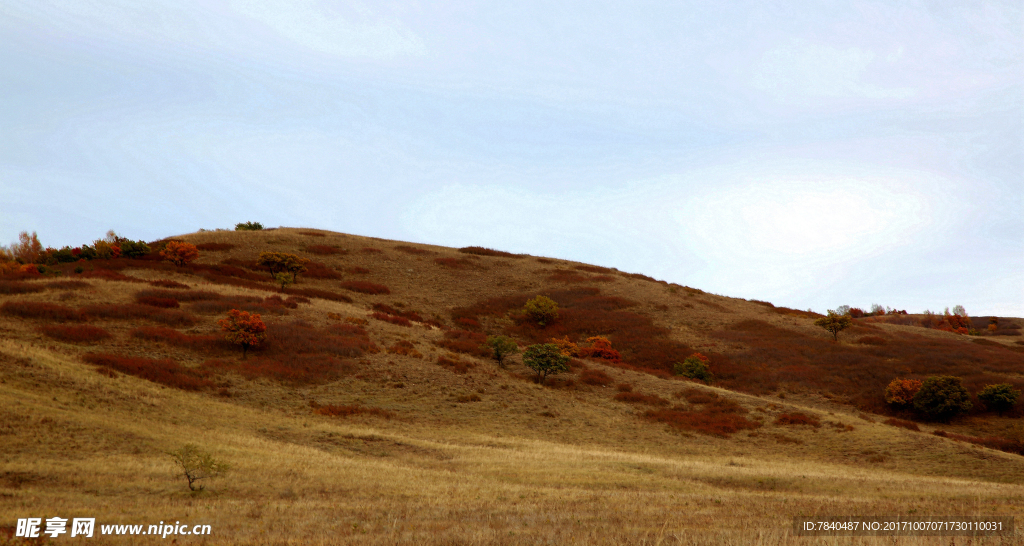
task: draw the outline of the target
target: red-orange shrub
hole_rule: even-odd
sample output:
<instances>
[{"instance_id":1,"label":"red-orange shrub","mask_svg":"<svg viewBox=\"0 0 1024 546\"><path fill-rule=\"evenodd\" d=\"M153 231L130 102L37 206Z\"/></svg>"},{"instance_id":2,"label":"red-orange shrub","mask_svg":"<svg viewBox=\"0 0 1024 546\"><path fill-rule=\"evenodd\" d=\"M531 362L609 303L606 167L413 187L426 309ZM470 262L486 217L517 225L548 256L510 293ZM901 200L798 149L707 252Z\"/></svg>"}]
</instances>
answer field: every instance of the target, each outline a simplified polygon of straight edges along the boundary
<instances>
[{"instance_id":1,"label":"red-orange shrub","mask_svg":"<svg viewBox=\"0 0 1024 546\"><path fill-rule=\"evenodd\" d=\"M613 349L610 341L605 336L592 336L586 340L591 345L580 348L580 356L586 358L601 359L613 361L618 361L622 358L618 350Z\"/></svg>"},{"instance_id":2,"label":"red-orange shrub","mask_svg":"<svg viewBox=\"0 0 1024 546\"><path fill-rule=\"evenodd\" d=\"M107 331L101 328L89 325L74 325L70 326L60 325L46 325L38 327L41 332L51 338L67 342L80 343L95 342L110 338L112 336Z\"/></svg>"},{"instance_id":3,"label":"red-orange shrub","mask_svg":"<svg viewBox=\"0 0 1024 546\"><path fill-rule=\"evenodd\" d=\"M435 343L437 345L455 352L463 353L485 358L489 358L492 354L492 349L486 345L487 338L484 334L463 330L454 329L446 332L443 338Z\"/></svg>"},{"instance_id":4,"label":"red-orange shrub","mask_svg":"<svg viewBox=\"0 0 1024 546\"><path fill-rule=\"evenodd\" d=\"M884 421L884 423L889 425L903 428L914 431L920 432L920 429L917 423L911 421L894 418L890 418Z\"/></svg>"},{"instance_id":5,"label":"red-orange shrub","mask_svg":"<svg viewBox=\"0 0 1024 546\"><path fill-rule=\"evenodd\" d=\"M323 263L310 261L305 264L306 270L303 274L305 277L313 279L341 279L342 275L337 271Z\"/></svg>"},{"instance_id":6,"label":"red-orange shrub","mask_svg":"<svg viewBox=\"0 0 1024 546\"><path fill-rule=\"evenodd\" d=\"M175 299L169 298L162 298L149 296L147 297L136 297L136 301L138 304L161 308L179 308L180 306L179 302Z\"/></svg>"},{"instance_id":7,"label":"red-orange shrub","mask_svg":"<svg viewBox=\"0 0 1024 546\"><path fill-rule=\"evenodd\" d=\"M19 281L0 281L0 294L19 294L40 292L44 290L44 286L37 284L28 283Z\"/></svg>"},{"instance_id":8,"label":"red-orange shrub","mask_svg":"<svg viewBox=\"0 0 1024 546\"><path fill-rule=\"evenodd\" d=\"M617 401L631 403L638 403L657 406L665 406L669 404L668 401L656 395L650 395L634 392L619 392L613 397Z\"/></svg>"},{"instance_id":9,"label":"red-orange shrub","mask_svg":"<svg viewBox=\"0 0 1024 546\"><path fill-rule=\"evenodd\" d=\"M757 429L761 424L750 420L734 411L717 411L714 407L709 406L700 411L688 411L677 408L649 410L645 412L644 417L651 421L664 423L674 428L722 437L726 437L742 429Z\"/></svg>"},{"instance_id":10,"label":"red-orange shrub","mask_svg":"<svg viewBox=\"0 0 1024 546\"><path fill-rule=\"evenodd\" d=\"M266 327L259 314L251 314L242 310L233 309L228 312L228 317L218 321L226 340L231 343L243 346L243 361L246 357L246 353L249 348L258 347L266 338Z\"/></svg>"},{"instance_id":11,"label":"red-orange shrub","mask_svg":"<svg viewBox=\"0 0 1024 546\"><path fill-rule=\"evenodd\" d=\"M168 386L185 390L197 390L213 387L213 383L207 379L209 373L204 370L198 370L184 367L169 359L153 359L133 357L127 357L105 353L89 353L82 357L87 362L105 368L117 371Z\"/></svg>"},{"instance_id":12,"label":"red-orange shrub","mask_svg":"<svg viewBox=\"0 0 1024 546\"><path fill-rule=\"evenodd\" d=\"M799 412L793 412L791 413L785 413L778 415L775 421L775 424L780 425L806 425L818 428L821 426L820 420L816 417L807 415Z\"/></svg>"},{"instance_id":13,"label":"red-orange shrub","mask_svg":"<svg viewBox=\"0 0 1024 546\"><path fill-rule=\"evenodd\" d=\"M174 241L168 241L159 254L162 258L180 267L185 266L199 257L199 252L195 245L186 242Z\"/></svg>"},{"instance_id":14,"label":"red-orange shrub","mask_svg":"<svg viewBox=\"0 0 1024 546\"><path fill-rule=\"evenodd\" d=\"M316 414L335 417L347 417L355 415L369 415L381 417L388 419L395 417L394 413L390 411L378 408L356 405L315 405L313 410Z\"/></svg>"},{"instance_id":15,"label":"red-orange shrub","mask_svg":"<svg viewBox=\"0 0 1024 546\"><path fill-rule=\"evenodd\" d=\"M144 326L132 330L128 333L133 338L167 343L176 346L198 351L208 351L218 348L228 348L223 339L215 335L188 335L168 327L156 327Z\"/></svg>"},{"instance_id":16,"label":"red-orange shrub","mask_svg":"<svg viewBox=\"0 0 1024 546\"><path fill-rule=\"evenodd\" d=\"M580 374L580 381L586 384L598 386L606 386L611 384L613 380L604 371L595 369L585 369Z\"/></svg>"},{"instance_id":17,"label":"red-orange shrub","mask_svg":"<svg viewBox=\"0 0 1024 546\"><path fill-rule=\"evenodd\" d=\"M387 322L401 326L410 327L412 326L411 322L406 318L385 313L379 312L375 312L370 315L374 319Z\"/></svg>"},{"instance_id":18,"label":"red-orange shrub","mask_svg":"<svg viewBox=\"0 0 1024 546\"><path fill-rule=\"evenodd\" d=\"M61 305L44 302L30 301L9 301L0 306L0 313L26 319L41 319L61 322L72 321L78 322L86 320L85 315L80 311Z\"/></svg>"},{"instance_id":19,"label":"red-orange shrub","mask_svg":"<svg viewBox=\"0 0 1024 546\"><path fill-rule=\"evenodd\" d=\"M885 389L885 399L887 403L897 406L908 406L912 404L915 395L920 389L923 383L919 380L907 379L897 379L892 380Z\"/></svg>"},{"instance_id":20,"label":"red-orange shrub","mask_svg":"<svg viewBox=\"0 0 1024 546\"><path fill-rule=\"evenodd\" d=\"M372 308L377 311L391 315L405 318L411 321L420 322L424 322L424 320L416 311L403 311L382 303L376 303Z\"/></svg>"},{"instance_id":21,"label":"red-orange shrub","mask_svg":"<svg viewBox=\"0 0 1024 546\"><path fill-rule=\"evenodd\" d=\"M340 283L340 286L345 289L355 292L373 295L390 294L391 292L387 286L366 281L345 281Z\"/></svg>"},{"instance_id":22,"label":"red-orange shrub","mask_svg":"<svg viewBox=\"0 0 1024 546\"><path fill-rule=\"evenodd\" d=\"M406 340L401 340L386 349L389 354L395 354L417 358L422 358L423 356L420 352L416 350L414 344Z\"/></svg>"}]
</instances>

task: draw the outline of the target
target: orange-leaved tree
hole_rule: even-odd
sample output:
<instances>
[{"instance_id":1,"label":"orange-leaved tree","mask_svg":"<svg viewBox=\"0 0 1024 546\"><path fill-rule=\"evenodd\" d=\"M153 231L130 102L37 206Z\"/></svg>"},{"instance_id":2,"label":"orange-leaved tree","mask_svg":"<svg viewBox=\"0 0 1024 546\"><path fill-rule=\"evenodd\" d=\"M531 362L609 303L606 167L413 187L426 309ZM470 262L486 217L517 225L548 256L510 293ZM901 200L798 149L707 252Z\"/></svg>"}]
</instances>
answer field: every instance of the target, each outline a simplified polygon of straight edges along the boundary
<instances>
[{"instance_id":1,"label":"orange-leaved tree","mask_svg":"<svg viewBox=\"0 0 1024 546\"><path fill-rule=\"evenodd\" d=\"M885 398L886 402L894 406L905 407L910 406L913 402L914 396L920 389L923 383L919 380L907 379L900 379L898 378L891 381L885 390Z\"/></svg>"},{"instance_id":2,"label":"orange-leaved tree","mask_svg":"<svg viewBox=\"0 0 1024 546\"><path fill-rule=\"evenodd\" d=\"M187 242L173 241L169 241L160 252L160 256L180 267L185 265L193 261L198 258L199 252L196 246Z\"/></svg>"},{"instance_id":3,"label":"orange-leaved tree","mask_svg":"<svg viewBox=\"0 0 1024 546\"><path fill-rule=\"evenodd\" d=\"M232 343L242 345L244 361L248 349L258 347L266 338L266 326L258 313L251 313L232 308L229 312L227 318L221 319L218 323L224 331L226 340Z\"/></svg>"},{"instance_id":4,"label":"orange-leaved tree","mask_svg":"<svg viewBox=\"0 0 1024 546\"><path fill-rule=\"evenodd\" d=\"M572 357L576 357L580 356L580 350L577 344L569 340L568 336L564 336L563 338L551 338L549 342L558 346L561 353L566 356Z\"/></svg>"},{"instance_id":5,"label":"orange-leaved tree","mask_svg":"<svg viewBox=\"0 0 1024 546\"><path fill-rule=\"evenodd\" d=\"M580 356L588 358L603 359L618 362L621 358L620 352L613 348L611 343L605 336L595 336L587 338L587 342L591 345L582 348L580 351Z\"/></svg>"}]
</instances>

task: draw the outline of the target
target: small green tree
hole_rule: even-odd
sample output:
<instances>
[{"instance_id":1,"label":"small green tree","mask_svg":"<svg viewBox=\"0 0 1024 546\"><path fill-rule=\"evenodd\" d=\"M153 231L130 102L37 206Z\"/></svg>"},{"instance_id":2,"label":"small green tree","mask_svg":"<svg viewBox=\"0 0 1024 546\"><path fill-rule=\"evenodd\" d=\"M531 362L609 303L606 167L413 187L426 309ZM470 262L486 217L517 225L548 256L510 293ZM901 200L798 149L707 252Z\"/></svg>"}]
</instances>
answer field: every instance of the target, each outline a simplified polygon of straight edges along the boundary
<instances>
[{"instance_id":1,"label":"small green tree","mask_svg":"<svg viewBox=\"0 0 1024 546\"><path fill-rule=\"evenodd\" d=\"M272 252L262 252L258 255L257 262L258 265L267 267L270 271L272 276L276 281L278 273L291 273L293 283L297 281L297 274L306 271L305 264L310 261L290 253Z\"/></svg>"},{"instance_id":2,"label":"small green tree","mask_svg":"<svg viewBox=\"0 0 1024 546\"><path fill-rule=\"evenodd\" d=\"M264 226L258 222L254 222L248 221L243 223L238 223L234 226L236 231L252 231L263 230Z\"/></svg>"},{"instance_id":3,"label":"small green tree","mask_svg":"<svg viewBox=\"0 0 1024 546\"><path fill-rule=\"evenodd\" d=\"M551 343L546 344L537 344L529 346L524 352L523 361L525 365L537 372L538 381L542 384L546 381L547 376L564 372L568 370L567 364L571 358L562 353L559 347Z\"/></svg>"},{"instance_id":4,"label":"small green tree","mask_svg":"<svg viewBox=\"0 0 1024 546\"><path fill-rule=\"evenodd\" d=\"M941 421L946 421L970 410L973 406L968 391L963 386L960 378L952 376L932 376L925 380L913 398L914 408L929 418Z\"/></svg>"},{"instance_id":5,"label":"small green tree","mask_svg":"<svg viewBox=\"0 0 1024 546\"><path fill-rule=\"evenodd\" d=\"M699 353L695 353L687 358L681 363L675 363L674 368L676 375L680 375L689 378L698 380L708 384L712 383L713 377L708 368L709 358Z\"/></svg>"},{"instance_id":6,"label":"small green tree","mask_svg":"<svg viewBox=\"0 0 1024 546\"><path fill-rule=\"evenodd\" d=\"M527 301L523 309L528 318L543 327L548 323L557 319L559 315L557 303L551 299L543 295L539 295L528 301Z\"/></svg>"},{"instance_id":7,"label":"small green tree","mask_svg":"<svg viewBox=\"0 0 1024 546\"><path fill-rule=\"evenodd\" d=\"M230 470L230 465L213 457L210 453L202 451L199 447L193 444L187 444L176 450L168 452L187 481L190 491L197 491L196 486L200 492L205 488L205 484L196 483L202 480L216 477Z\"/></svg>"},{"instance_id":8,"label":"small green tree","mask_svg":"<svg viewBox=\"0 0 1024 546\"><path fill-rule=\"evenodd\" d=\"M487 344L493 351L493 357L498 363L499 367L504 367L503 359L507 356L518 352L518 344L512 339L507 336L502 335L500 336L488 336L487 340Z\"/></svg>"},{"instance_id":9,"label":"small green tree","mask_svg":"<svg viewBox=\"0 0 1024 546\"><path fill-rule=\"evenodd\" d=\"M828 310L826 316L816 320L814 324L833 334L835 342L838 340L838 333L852 325L852 317L848 314L840 314L832 310Z\"/></svg>"},{"instance_id":10,"label":"small green tree","mask_svg":"<svg viewBox=\"0 0 1024 546\"><path fill-rule=\"evenodd\" d=\"M986 385L978 395L978 399L984 404L987 409L997 411L1001 417L1004 412L1012 409L1020 395L1021 391L1013 389L1013 385L1004 383L1004 384Z\"/></svg>"},{"instance_id":11,"label":"small green tree","mask_svg":"<svg viewBox=\"0 0 1024 546\"><path fill-rule=\"evenodd\" d=\"M281 285L281 290L283 293L286 287L294 282L293 277L286 273L282 272L280 273L275 273L274 276L276 282Z\"/></svg>"}]
</instances>

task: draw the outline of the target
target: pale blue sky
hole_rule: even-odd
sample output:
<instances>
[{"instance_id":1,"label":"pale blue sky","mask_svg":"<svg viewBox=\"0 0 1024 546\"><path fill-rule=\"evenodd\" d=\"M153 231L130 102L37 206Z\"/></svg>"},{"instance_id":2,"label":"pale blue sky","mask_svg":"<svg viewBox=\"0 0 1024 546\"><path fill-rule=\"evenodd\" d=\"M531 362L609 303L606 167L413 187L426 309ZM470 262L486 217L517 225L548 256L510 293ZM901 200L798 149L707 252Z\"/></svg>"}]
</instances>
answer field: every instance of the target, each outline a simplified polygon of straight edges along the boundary
<instances>
[{"instance_id":1,"label":"pale blue sky","mask_svg":"<svg viewBox=\"0 0 1024 546\"><path fill-rule=\"evenodd\" d=\"M0 242L34 229L50 247L89 242L111 229L129 237L151 239L254 220L269 226L302 226L449 246L479 245L606 265L728 295L823 311L844 304L866 307L873 303L916 311L963 304L971 314L1024 315L1024 10L1020 2L629 2L340 2L325 0L98 0L65 2L0 0Z\"/></svg>"}]
</instances>

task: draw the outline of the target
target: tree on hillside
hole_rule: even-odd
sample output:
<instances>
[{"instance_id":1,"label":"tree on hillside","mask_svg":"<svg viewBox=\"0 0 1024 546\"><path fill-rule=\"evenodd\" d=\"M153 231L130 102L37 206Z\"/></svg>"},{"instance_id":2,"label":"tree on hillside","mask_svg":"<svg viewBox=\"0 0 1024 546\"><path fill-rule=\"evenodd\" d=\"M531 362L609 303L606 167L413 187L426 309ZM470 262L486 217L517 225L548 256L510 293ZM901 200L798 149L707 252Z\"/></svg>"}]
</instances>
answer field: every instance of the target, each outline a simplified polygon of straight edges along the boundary
<instances>
[{"instance_id":1,"label":"tree on hillside","mask_svg":"<svg viewBox=\"0 0 1024 546\"><path fill-rule=\"evenodd\" d=\"M196 484L200 492L205 488L205 484L197 484L198 481L216 477L228 471L230 467L227 463L215 459L210 453L202 451L199 447L193 444L187 444L182 447L168 453L172 458L187 481L190 491L196 491Z\"/></svg>"},{"instance_id":2,"label":"tree on hillside","mask_svg":"<svg viewBox=\"0 0 1024 546\"><path fill-rule=\"evenodd\" d=\"M554 344L549 343L547 344L538 344L529 346L524 352L523 361L525 365L537 372L537 376L539 383L543 384L546 380L547 376L564 372L568 370L567 364L570 358L562 353L558 346Z\"/></svg>"},{"instance_id":3,"label":"tree on hillside","mask_svg":"<svg viewBox=\"0 0 1024 546\"><path fill-rule=\"evenodd\" d=\"M258 222L247 221L243 223L238 223L234 226L236 231L254 231L263 230L264 226Z\"/></svg>"},{"instance_id":4,"label":"tree on hillside","mask_svg":"<svg viewBox=\"0 0 1024 546\"><path fill-rule=\"evenodd\" d=\"M558 306L556 302L545 296L539 295L526 302L523 309L524 312L530 320L535 322L542 327L558 318Z\"/></svg>"},{"instance_id":5,"label":"tree on hillside","mask_svg":"<svg viewBox=\"0 0 1024 546\"><path fill-rule=\"evenodd\" d=\"M258 347L266 338L266 326L259 313L250 313L236 309L231 309L227 318L221 319L218 323L224 332L227 342L243 346L243 360L246 360L247 349Z\"/></svg>"},{"instance_id":6,"label":"tree on hillside","mask_svg":"<svg viewBox=\"0 0 1024 546\"><path fill-rule=\"evenodd\" d=\"M699 353L695 353L688 357L681 363L676 363L673 368L676 375L698 380L710 385L713 380L713 376L709 371L708 366L710 359L706 356Z\"/></svg>"},{"instance_id":7,"label":"tree on hillside","mask_svg":"<svg viewBox=\"0 0 1024 546\"><path fill-rule=\"evenodd\" d=\"M835 342L838 340L838 333L852 325L852 318L848 315L841 315L832 310L828 310L826 316L816 320L814 324L833 334Z\"/></svg>"},{"instance_id":8,"label":"tree on hillside","mask_svg":"<svg viewBox=\"0 0 1024 546\"><path fill-rule=\"evenodd\" d=\"M297 274L306 271L305 265L309 260L293 254L277 252L263 252L258 255L257 264L269 268L272 276L276 279L278 274L283 273L291 273L293 283L297 281Z\"/></svg>"},{"instance_id":9,"label":"tree on hillside","mask_svg":"<svg viewBox=\"0 0 1024 546\"><path fill-rule=\"evenodd\" d=\"M19 241L11 245L9 252L17 262L24 264L31 264L37 262L42 254L44 249L37 236L36 231L29 235L26 231L22 231L19 235Z\"/></svg>"},{"instance_id":10,"label":"tree on hillside","mask_svg":"<svg viewBox=\"0 0 1024 546\"><path fill-rule=\"evenodd\" d=\"M919 380L907 379L900 379L898 378L891 381L885 390L885 401L889 404L900 407L906 407L913 404L914 397L921 387L923 383Z\"/></svg>"},{"instance_id":11,"label":"tree on hillside","mask_svg":"<svg viewBox=\"0 0 1024 546\"><path fill-rule=\"evenodd\" d=\"M984 404L987 409L997 411L1001 417L1004 412L1012 409L1021 393L1021 391L1013 389L1013 385L1004 383L1004 384L986 385L978 395L978 399Z\"/></svg>"},{"instance_id":12,"label":"tree on hillside","mask_svg":"<svg viewBox=\"0 0 1024 546\"><path fill-rule=\"evenodd\" d=\"M498 363L499 367L504 367L503 359L507 356L518 352L518 344L512 339L507 336L502 335L500 336L488 336L487 340L487 344L493 351L493 357Z\"/></svg>"},{"instance_id":13,"label":"tree on hillside","mask_svg":"<svg viewBox=\"0 0 1024 546\"><path fill-rule=\"evenodd\" d=\"M929 418L941 421L946 421L970 410L973 406L968 391L963 386L960 378L952 376L933 376L927 378L923 383L913 399L914 408Z\"/></svg>"},{"instance_id":14,"label":"tree on hillside","mask_svg":"<svg viewBox=\"0 0 1024 546\"><path fill-rule=\"evenodd\" d=\"M195 245L186 242L176 241L169 241L160 252L160 256L180 267L184 266L198 258L199 252Z\"/></svg>"}]
</instances>

